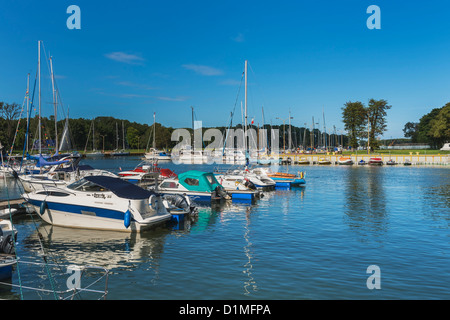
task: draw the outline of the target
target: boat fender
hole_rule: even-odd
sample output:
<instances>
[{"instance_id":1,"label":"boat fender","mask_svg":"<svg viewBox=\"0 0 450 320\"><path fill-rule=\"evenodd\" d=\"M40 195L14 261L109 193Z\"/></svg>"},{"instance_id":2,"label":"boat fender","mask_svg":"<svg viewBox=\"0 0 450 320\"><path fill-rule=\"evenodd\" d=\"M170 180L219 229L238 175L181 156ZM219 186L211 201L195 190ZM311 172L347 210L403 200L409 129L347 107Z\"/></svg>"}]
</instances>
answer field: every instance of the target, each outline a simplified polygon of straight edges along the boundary
<instances>
[{"instance_id":1,"label":"boat fender","mask_svg":"<svg viewBox=\"0 0 450 320\"><path fill-rule=\"evenodd\" d=\"M131 221L131 214L130 210L127 210L124 215L124 226L128 229L130 225Z\"/></svg>"},{"instance_id":2,"label":"boat fender","mask_svg":"<svg viewBox=\"0 0 450 320\"><path fill-rule=\"evenodd\" d=\"M42 215L44 214L46 209L48 209L48 205L46 201L45 200L41 203L40 207L40 211L38 212Z\"/></svg>"},{"instance_id":3,"label":"boat fender","mask_svg":"<svg viewBox=\"0 0 450 320\"><path fill-rule=\"evenodd\" d=\"M157 206L156 201L156 197L155 195L151 195L149 199L149 202L152 209L156 210Z\"/></svg>"}]
</instances>

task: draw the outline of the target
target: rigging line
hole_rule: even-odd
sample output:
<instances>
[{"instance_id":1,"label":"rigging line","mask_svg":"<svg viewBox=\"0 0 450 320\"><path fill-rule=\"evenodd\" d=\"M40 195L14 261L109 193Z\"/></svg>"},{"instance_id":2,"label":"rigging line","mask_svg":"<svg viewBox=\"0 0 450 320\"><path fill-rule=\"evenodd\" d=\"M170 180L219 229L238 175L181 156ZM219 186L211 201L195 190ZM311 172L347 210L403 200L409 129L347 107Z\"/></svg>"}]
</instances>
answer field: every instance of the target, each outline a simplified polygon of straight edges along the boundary
<instances>
[{"instance_id":1,"label":"rigging line","mask_svg":"<svg viewBox=\"0 0 450 320\"><path fill-rule=\"evenodd\" d=\"M27 94L26 94L23 101L21 111L19 116L18 121L15 132L13 140L10 151L10 155L12 155L14 146L19 129L20 125L20 121L22 117L22 114L24 110L25 102L27 98ZM8 166L11 160L11 157L9 157L7 163Z\"/></svg>"},{"instance_id":2,"label":"rigging line","mask_svg":"<svg viewBox=\"0 0 450 320\"><path fill-rule=\"evenodd\" d=\"M20 168L21 169L22 167L25 151L27 148L27 141L29 141L28 136L29 136L29 132L31 119L31 115L34 105L34 96L36 88L37 76L38 78L37 70L36 72L35 79L33 89L32 99L30 101L30 108L28 113L27 116L28 121L27 122L27 128L25 138L24 146L21 163Z\"/></svg>"},{"instance_id":3,"label":"rigging line","mask_svg":"<svg viewBox=\"0 0 450 320\"><path fill-rule=\"evenodd\" d=\"M232 127L233 117L235 113L236 106L238 102L241 88L242 86L242 82L244 78L245 72L242 72L240 83L236 97L235 103L230 118L230 124L226 133L223 150L223 154L226 146L226 143L228 136L229 129Z\"/></svg>"}]
</instances>

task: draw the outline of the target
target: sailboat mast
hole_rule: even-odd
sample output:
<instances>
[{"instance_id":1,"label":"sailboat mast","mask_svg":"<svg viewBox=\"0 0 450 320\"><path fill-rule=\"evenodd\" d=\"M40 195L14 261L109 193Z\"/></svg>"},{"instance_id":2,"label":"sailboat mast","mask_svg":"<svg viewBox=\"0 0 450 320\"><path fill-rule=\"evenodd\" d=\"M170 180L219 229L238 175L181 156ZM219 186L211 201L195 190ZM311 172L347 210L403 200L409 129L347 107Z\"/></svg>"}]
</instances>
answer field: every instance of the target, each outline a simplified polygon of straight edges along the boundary
<instances>
[{"instance_id":1,"label":"sailboat mast","mask_svg":"<svg viewBox=\"0 0 450 320\"><path fill-rule=\"evenodd\" d=\"M50 62L51 75L52 85L53 97L55 124L55 153L57 154L59 150L58 149L58 141L57 122L57 104L56 100L57 98L55 90L54 80L54 76L52 64L52 57L49 58Z\"/></svg>"},{"instance_id":2,"label":"sailboat mast","mask_svg":"<svg viewBox=\"0 0 450 320\"><path fill-rule=\"evenodd\" d=\"M292 146L292 138L291 125L291 121L292 117L291 116L291 112L289 108L289 134L288 138L289 140L288 144L289 142L288 150L291 150Z\"/></svg>"},{"instance_id":3,"label":"sailboat mast","mask_svg":"<svg viewBox=\"0 0 450 320\"><path fill-rule=\"evenodd\" d=\"M195 140L194 124L194 110L193 106L191 106L191 110L192 124L192 132L193 130L192 137L192 148L195 152L195 143L194 138Z\"/></svg>"},{"instance_id":4,"label":"sailboat mast","mask_svg":"<svg viewBox=\"0 0 450 320\"><path fill-rule=\"evenodd\" d=\"M30 73L28 73L27 78L27 89L26 93L27 101L27 130L28 130L29 126L29 83ZM27 154L29 150L28 145L29 147L29 142L28 131L27 132L26 137L26 150Z\"/></svg>"},{"instance_id":5,"label":"sailboat mast","mask_svg":"<svg viewBox=\"0 0 450 320\"><path fill-rule=\"evenodd\" d=\"M245 150L247 153L247 133L246 135L247 127L247 68L248 62L249 61L245 60L245 90L244 109L245 118L244 127L244 144Z\"/></svg>"},{"instance_id":6,"label":"sailboat mast","mask_svg":"<svg viewBox=\"0 0 450 320\"><path fill-rule=\"evenodd\" d=\"M92 122L93 132L93 139L92 137L93 141L93 151L97 150L95 148L95 117Z\"/></svg>"},{"instance_id":7,"label":"sailboat mast","mask_svg":"<svg viewBox=\"0 0 450 320\"><path fill-rule=\"evenodd\" d=\"M156 124L156 112L154 112L154 118L153 133L153 149L156 149L156 142L155 138L156 130L155 132Z\"/></svg>"},{"instance_id":8,"label":"sailboat mast","mask_svg":"<svg viewBox=\"0 0 450 320\"><path fill-rule=\"evenodd\" d=\"M119 137L118 130L118 125L116 121L116 150L118 150Z\"/></svg>"},{"instance_id":9,"label":"sailboat mast","mask_svg":"<svg viewBox=\"0 0 450 320\"><path fill-rule=\"evenodd\" d=\"M122 120L122 124L123 138L123 148L125 151L125 145L124 130L124 123Z\"/></svg>"},{"instance_id":10,"label":"sailboat mast","mask_svg":"<svg viewBox=\"0 0 450 320\"><path fill-rule=\"evenodd\" d=\"M40 66L40 48L41 42L39 39L38 44L38 98L39 116L38 120L39 130L39 154L41 154L41 149L42 145L41 138L41 85Z\"/></svg>"}]
</instances>

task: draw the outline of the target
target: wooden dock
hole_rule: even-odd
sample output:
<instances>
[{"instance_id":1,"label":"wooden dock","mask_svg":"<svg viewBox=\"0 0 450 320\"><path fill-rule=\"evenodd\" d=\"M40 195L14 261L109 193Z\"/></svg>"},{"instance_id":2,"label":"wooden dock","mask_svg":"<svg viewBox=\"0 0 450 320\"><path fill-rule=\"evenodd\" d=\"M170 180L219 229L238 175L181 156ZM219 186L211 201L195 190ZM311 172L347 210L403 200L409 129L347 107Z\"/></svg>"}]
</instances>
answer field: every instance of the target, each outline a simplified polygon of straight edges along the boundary
<instances>
[{"instance_id":1,"label":"wooden dock","mask_svg":"<svg viewBox=\"0 0 450 320\"><path fill-rule=\"evenodd\" d=\"M9 207L7 206L11 206L11 208L22 208L21 204L25 202L26 201L22 198L17 198L19 199L10 199L9 201L7 200L0 200L0 209L4 209Z\"/></svg>"}]
</instances>

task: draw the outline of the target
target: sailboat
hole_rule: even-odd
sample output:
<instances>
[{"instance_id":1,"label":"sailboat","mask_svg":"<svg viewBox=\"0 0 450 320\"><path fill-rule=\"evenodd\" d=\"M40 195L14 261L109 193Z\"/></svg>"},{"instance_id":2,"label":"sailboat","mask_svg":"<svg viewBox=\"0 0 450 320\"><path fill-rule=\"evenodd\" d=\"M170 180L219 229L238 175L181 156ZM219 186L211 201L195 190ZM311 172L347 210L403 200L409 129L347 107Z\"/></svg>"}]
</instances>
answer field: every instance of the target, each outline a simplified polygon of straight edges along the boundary
<instances>
[{"instance_id":1,"label":"sailboat","mask_svg":"<svg viewBox=\"0 0 450 320\"><path fill-rule=\"evenodd\" d=\"M171 158L170 154L169 154L164 151L160 151L156 149L156 139L155 141L156 135L156 124L155 117L156 113L154 113L153 135L153 142L152 147L148 152L144 154L146 160L168 161L172 159Z\"/></svg>"},{"instance_id":2,"label":"sailboat","mask_svg":"<svg viewBox=\"0 0 450 320\"><path fill-rule=\"evenodd\" d=\"M123 120L122 122L123 140L123 147L119 152L118 147L118 143L119 139L118 132L118 127L116 122L116 132L117 136L116 143L116 150L111 153L111 156L125 156L130 154L129 152L125 150L125 148L124 127Z\"/></svg>"},{"instance_id":3,"label":"sailboat","mask_svg":"<svg viewBox=\"0 0 450 320\"><path fill-rule=\"evenodd\" d=\"M93 147L92 152L90 152L86 153L86 149L85 147L85 151L84 155L87 157L102 157L104 156L102 152L101 151L97 151L95 147L95 126L94 121L96 120L92 120L92 145Z\"/></svg>"},{"instance_id":4,"label":"sailboat","mask_svg":"<svg viewBox=\"0 0 450 320\"><path fill-rule=\"evenodd\" d=\"M185 164L202 164L208 162L208 157L201 148L197 149L195 147L196 143L194 139L195 139L195 134L194 132L193 146L189 145L184 146L177 152L172 154L172 158L175 162L179 162ZM194 120L194 110L191 105L192 113L192 129L195 133Z\"/></svg>"}]
</instances>

